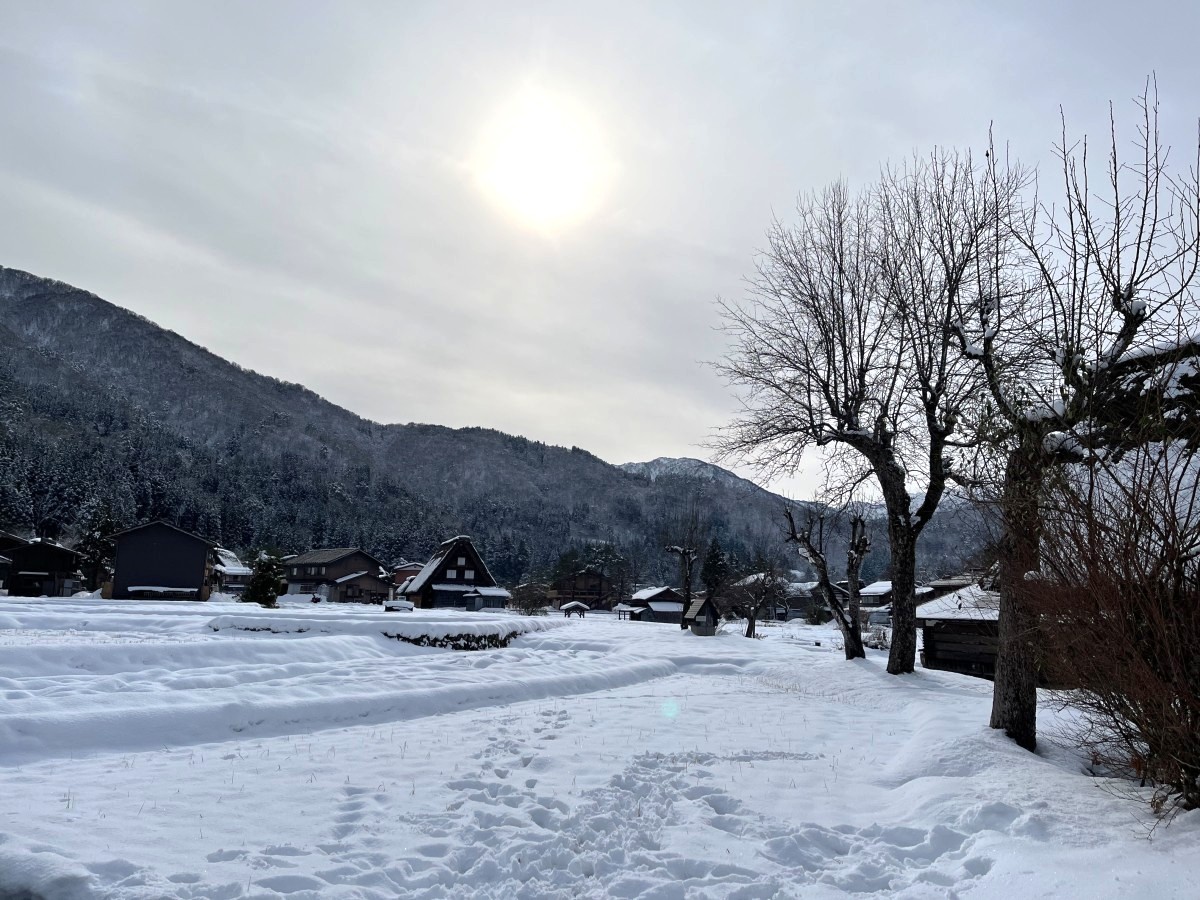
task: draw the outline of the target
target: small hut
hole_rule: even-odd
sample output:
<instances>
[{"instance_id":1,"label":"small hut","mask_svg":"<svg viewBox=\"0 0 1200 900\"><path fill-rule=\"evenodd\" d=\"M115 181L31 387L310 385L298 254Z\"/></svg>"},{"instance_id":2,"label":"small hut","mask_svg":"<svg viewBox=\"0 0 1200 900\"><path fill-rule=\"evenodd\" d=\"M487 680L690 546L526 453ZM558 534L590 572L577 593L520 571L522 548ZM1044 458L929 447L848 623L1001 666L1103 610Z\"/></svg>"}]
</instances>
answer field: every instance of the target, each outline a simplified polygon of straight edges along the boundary
<instances>
[{"instance_id":1,"label":"small hut","mask_svg":"<svg viewBox=\"0 0 1200 900\"><path fill-rule=\"evenodd\" d=\"M994 678L996 660L998 652L998 630L999 596L976 585L970 585L952 593L922 604L916 610L916 623L922 630L921 664L927 668L961 673L990 679Z\"/></svg>"},{"instance_id":2,"label":"small hut","mask_svg":"<svg viewBox=\"0 0 1200 900\"><path fill-rule=\"evenodd\" d=\"M693 600L684 614L683 623L688 626L693 634L701 636L715 636L717 625L719 621L719 613L714 603L708 597L702 597Z\"/></svg>"},{"instance_id":3,"label":"small hut","mask_svg":"<svg viewBox=\"0 0 1200 900\"><path fill-rule=\"evenodd\" d=\"M622 602L617 604L613 607L613 611L617 613L619 620L626 620L630 619L633 613L640 613L641 608L630 605Z\"/></svg>"},{"instance_id":4,"label":"small hut","mask_svg":"<svg viewBox=\"0 0 1200 900\"><path fill-rule=\"evenodd\" d=\"M565 617L570 617L573 613L581 618L585 616L586 612L590 610L590 607L580 601L571 601L561 605L559 608L563 612Z\"/></svg>"}]
</instances>

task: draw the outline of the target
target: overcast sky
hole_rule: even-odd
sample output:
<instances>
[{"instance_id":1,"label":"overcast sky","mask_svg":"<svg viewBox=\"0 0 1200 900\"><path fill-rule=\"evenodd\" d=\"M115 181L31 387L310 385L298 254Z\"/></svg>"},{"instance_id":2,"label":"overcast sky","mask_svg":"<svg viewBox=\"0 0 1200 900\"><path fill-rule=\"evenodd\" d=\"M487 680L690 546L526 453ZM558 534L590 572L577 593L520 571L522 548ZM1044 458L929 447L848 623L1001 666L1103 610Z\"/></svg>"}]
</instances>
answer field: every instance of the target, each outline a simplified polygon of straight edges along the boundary
<instances>
[{"instance_id":1,"label":"overcast sky","mask_svg":"<svg viewBox=\"0 0 1200 900\"><path fill-rule=\"evenodd\" d=\"M861 185L886 161L938 145L982 147L990 125L1027 163L1047 165L1062 103L1073 130L1103 133L1110 98L1130 123L1133 97L1156 70L1167 136L1186 144L1200 112L1197 3L1036 2L522 3L15 2L0 6L0 263L68 281L127 307L246 367L304 385L374 421L487 426L553 443L581 446L612 462L707 454L701 444L736 408L729 390L704 364L724 352L715 299L738 296L773 213L786 217L798 194L842 177ZM532 95L568 125L563 151L588 190L562 222L534 222L482 176L512 129L529 131L516 109Z\"/></svg>"}]
</instances>

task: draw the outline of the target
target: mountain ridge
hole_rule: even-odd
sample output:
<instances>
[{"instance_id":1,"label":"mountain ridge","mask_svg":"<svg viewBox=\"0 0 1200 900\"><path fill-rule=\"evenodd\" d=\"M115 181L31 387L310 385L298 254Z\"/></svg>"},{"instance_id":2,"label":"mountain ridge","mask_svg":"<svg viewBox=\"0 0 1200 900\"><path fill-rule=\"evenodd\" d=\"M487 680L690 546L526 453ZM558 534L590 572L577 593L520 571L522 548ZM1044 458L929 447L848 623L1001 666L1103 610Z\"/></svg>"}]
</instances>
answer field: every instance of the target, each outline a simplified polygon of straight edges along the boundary
<instances>
[{"instance_id":1,"label":"mountain ridge","mask_svg":"<svg viewBox=\"0 0 1200 900\"><path fill-rule=\"evenodd\" d=\"M326 400L309 388L253 372L90 292L19 270L0 267L0 347L8 347L0 371L9 396L0 413L0 524L52 534L79 532L96 506L109 510L119 525L159 517L207 534L238 550L269 546L295 551L322 544L363 546L388 558L422 558L449 533L472 533L509 580L551 567L563 550L605 542L615 544L645 580L671 580L676 572L661 546L678 541L689 515L699 509L701 538L713 537L744 558L761 551L784 559L778 520L784 499L714 464L688 458L613 465L582 449L561 447L490 429L415 423L379 424Z\"/></svg>"}]
</instances>

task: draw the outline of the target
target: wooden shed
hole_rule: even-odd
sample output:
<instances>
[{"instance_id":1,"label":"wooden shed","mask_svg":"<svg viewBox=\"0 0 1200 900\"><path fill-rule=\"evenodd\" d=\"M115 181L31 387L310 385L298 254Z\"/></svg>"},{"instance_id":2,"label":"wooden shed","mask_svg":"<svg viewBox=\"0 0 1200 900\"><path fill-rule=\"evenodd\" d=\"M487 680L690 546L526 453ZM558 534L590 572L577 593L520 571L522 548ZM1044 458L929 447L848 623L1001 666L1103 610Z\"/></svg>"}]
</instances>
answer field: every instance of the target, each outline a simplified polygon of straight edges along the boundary
<instances>
[{"instance_id":1,"label":"wooden shed","mask_svg":"<svg viewBox=\"0 0 1200 900\"><path fill-rule=\"evenodd\" d=\"M68 597L84 588L80 554L52 541L35 538L7 548L2 552L10 561L6 585L9 595L31 597Z\"/></svg>"},{"instance_id":2,"label":"wooden shed","mask_svg":"<svg viewBox=\"0 0 1200 900\"><path fill-rule=\"evenodd\" d=\"M684 597L674 589L669 587L653 587L635 592L626 605L632 607L630 616L644 622L661 622L679 625L684 611Z\"/></svg>"},{"instance_id":3,"label":"wooden shed","mask_svg":"<svg viewBox=\"0 0 1200 900\"><path fill-rule=\"evenodd\" d=\"M917 624L922 633L921 662L925 668L957 672L989 679L994 678L998 644L999 594L971 585L922 604L916 610Z\"/></svg>"},{"instance_id":4,"label":"wooden shed","mask_svg":"<svg viewBox=\"0 0 1200 900\"><path fill-rule=\"evenodd\" d=\"M115 543L114 569L111 596L120 599L131 598L207 600L213 588L216 543L160 520L156 520L111 535Z\"/></svg>"},{"instance_id":5,"label":"wooden shed","mask_svg":"<svg viewBox=\"0 0 1200 900\"><path fill-rule=\"evenodd\" d=\"M705 596L693 600L684 614L683 624L689 627L693 634L704 636L714 636L719 622L719 613L715 604Z\"/></svg>"}]
</instances>

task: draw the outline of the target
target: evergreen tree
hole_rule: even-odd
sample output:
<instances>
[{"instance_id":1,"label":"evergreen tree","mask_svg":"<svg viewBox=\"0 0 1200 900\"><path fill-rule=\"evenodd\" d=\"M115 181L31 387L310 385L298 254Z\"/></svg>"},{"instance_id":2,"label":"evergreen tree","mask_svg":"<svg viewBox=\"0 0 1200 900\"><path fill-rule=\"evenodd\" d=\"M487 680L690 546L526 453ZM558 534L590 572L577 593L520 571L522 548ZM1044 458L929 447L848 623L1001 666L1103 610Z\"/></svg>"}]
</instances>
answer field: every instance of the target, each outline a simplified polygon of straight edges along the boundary
<instances>
[{"instance_id":1,"label":"evergreen tree","mask_svg":"<svg viewBox=\"0 0 1200 900\"><path fill-rule=\"evenodd\" d=\"M714 537L709 545L703 564L701 574L701 580L704 585L709 598L715 600L720 595L732 576L733 572L728 556L722 549L718 540Z\"/></svg>"},{"instance_id":2,"label":"evergreen tree","mask_svg":"<svg viewBox=\"0 0 1200 900\"><path fill-rule=\"evenodd\" d=\"M243 595L243 601L257 603L266 608L273 608L277 606L277 597L286 591L286 584L282 562L275 554L263 551L259 553L255 561L250 581Z\"/></svg>"}]
</instances>

